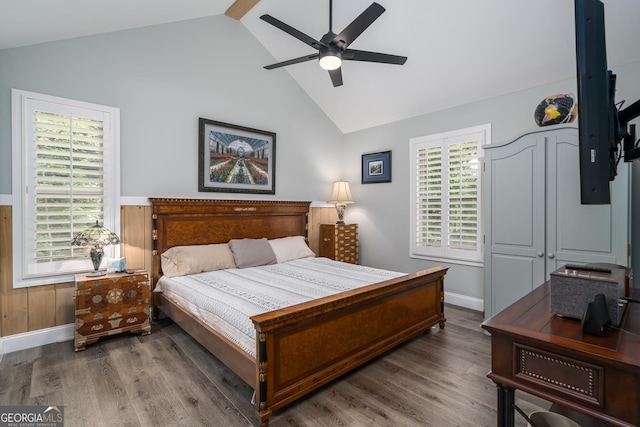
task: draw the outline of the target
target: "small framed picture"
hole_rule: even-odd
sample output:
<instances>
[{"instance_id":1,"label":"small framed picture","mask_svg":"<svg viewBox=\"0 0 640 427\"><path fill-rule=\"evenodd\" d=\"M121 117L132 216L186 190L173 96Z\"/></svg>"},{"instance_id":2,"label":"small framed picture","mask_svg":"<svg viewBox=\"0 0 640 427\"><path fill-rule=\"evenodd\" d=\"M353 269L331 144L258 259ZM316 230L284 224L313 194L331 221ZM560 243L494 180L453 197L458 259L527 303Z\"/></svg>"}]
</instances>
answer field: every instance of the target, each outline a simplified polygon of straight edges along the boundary
<instances>
[{"instance_id":1,"label":"small framed picture","mask_svg":"<svg viewBox=\"0 0 640 427\"><path fill-rule=\"evenodd\" d=\"M362 155L362 184L375 183L391 182L391 151L384 151L386 152L371 153Z\"/></svg>"}]
</instances>

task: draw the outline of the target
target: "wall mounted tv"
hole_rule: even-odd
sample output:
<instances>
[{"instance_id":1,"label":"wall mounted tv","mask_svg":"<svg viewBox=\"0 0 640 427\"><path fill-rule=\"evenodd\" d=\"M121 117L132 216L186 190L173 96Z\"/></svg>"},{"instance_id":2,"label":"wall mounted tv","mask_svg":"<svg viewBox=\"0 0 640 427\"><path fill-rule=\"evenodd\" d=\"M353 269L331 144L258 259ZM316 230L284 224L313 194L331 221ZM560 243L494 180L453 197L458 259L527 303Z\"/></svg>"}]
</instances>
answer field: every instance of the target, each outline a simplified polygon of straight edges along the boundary
<instances>
[{"instance_id":1,"label":"wall mounted tv","mask_svg":"<svg viewBox=\"0 0 640 427\"><path fill-rule=\"evenodd\" d=\"M615 178L618 163L622 157L628 162L640 157L640 148L636 139L635 125L628 123L640 115L640 99L623 110L619 109L615 101L615 91L616 75L608 69L606 51L604 5L600 0L575 0L576 63L577 67L580 170L581 204L610 204L610 182Z\"/></svg>"}]
</instances>

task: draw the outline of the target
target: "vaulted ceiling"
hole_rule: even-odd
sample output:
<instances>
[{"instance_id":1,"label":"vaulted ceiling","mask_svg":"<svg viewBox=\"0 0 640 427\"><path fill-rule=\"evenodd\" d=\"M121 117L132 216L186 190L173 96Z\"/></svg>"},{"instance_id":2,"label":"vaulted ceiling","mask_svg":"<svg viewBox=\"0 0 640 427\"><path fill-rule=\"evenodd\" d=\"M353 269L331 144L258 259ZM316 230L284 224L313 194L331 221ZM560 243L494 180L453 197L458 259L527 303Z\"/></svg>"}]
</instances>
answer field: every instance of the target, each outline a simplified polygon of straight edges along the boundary
<instances>
[{"instance_id":1,"label":"vaulted ceiling","mask_svg":"<svg viewBox=\"0 0 640 427\"><path fill-rule=\"evenodd\" d=\"M289 74L335 123L345 133L559 81L575 78L574 12L572 0L515 1L511 0L401 0L376 0L387 9L368 29L354 41L350 48L396 54L409 57L403 66L350 61L342 64L343 86L333 87L327 72L312 61L264 72ZM329 0L184 0L111 0L107 3L83 0L0 0L0 49L227 13L241 18L241 22L271 54L276 62L314 53L312 48L260 19L261 14L269 14L317 40L329 30ZM640 61L640 0L605 0L609 67ZM338 33L371 4L373 0L335 0L333 7L333 31Z\"/></svg>"}]
</instances>

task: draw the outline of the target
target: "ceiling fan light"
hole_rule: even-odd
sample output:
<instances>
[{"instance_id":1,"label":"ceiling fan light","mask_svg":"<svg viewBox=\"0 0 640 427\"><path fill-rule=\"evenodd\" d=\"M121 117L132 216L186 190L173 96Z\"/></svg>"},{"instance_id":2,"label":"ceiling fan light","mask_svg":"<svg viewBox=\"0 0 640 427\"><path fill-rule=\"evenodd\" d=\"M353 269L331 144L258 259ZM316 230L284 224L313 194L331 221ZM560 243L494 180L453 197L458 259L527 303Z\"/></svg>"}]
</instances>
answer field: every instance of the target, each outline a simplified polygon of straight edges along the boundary
<instances>
[{"instance_id":1,"label":"ceiling fan light","mask_svg":"<svg viewBox=\"0 0 640 427\"><path fill-rule=\"evenodd\" d=\"M334 70L340 68L342 62L341 53L336 51L328 50L324 52L320 52L319 63L320 67L326 70Z\"/></svg>"}]
</instances>

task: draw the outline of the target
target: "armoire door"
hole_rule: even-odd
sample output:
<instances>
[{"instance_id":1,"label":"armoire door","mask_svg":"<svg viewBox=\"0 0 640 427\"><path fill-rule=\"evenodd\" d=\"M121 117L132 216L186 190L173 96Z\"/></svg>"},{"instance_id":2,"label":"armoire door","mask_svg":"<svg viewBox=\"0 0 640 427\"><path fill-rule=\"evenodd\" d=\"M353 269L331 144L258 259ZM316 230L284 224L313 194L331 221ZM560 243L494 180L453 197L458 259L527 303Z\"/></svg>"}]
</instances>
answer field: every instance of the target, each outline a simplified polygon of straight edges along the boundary
<instances>
[{"instance_id":1,"label":"armoire door","mask_svg":"<svg viewBox=\"0 0 640 427\"><path fill-rule=\"evenodd\" d=\"M547 133L547 177L546 270L545 280L549 280L549 274L567 263L610 263L627 265L628 201L628 166L622 162L618 165L618 175L611 185L611 205L582 205L580 200L579 146L577 129L562 129Z\"/></svg>"},{"instance_id":2,"label":"armoire door","mask_svg":"<svg viewBox=\"0 0 640 427\"><path fill-rule=\"evenodd\" d=\"M485 227L485 250L490 258L485 263L485 316L488 317L500 311L544 282L545 256L544 250L545 232L545 140L543 135L534 133L524 135L517 140L510 143L485 148L486 157L485 166L485 190L489 196L485 206L485 213L490 218Z\"/></svg>"}]
</instances>

